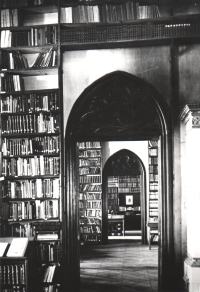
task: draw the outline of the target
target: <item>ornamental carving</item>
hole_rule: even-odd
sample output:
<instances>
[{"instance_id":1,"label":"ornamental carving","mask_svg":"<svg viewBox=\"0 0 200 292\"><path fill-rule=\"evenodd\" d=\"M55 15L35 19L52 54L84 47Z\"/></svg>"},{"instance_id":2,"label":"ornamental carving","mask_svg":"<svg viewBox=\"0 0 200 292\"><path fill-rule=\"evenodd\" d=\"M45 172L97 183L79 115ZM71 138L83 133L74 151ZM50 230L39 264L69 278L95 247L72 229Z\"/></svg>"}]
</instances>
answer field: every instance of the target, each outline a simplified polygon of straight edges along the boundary
<instances>
[{"instance_id":1,"label":"ornamental carving","mask_svg":"<svg viewBox=\"0 0 200 292\"><path fill-rule=\"evenodd\" d=\"M145 87L126 80L125 78L121 78L121 76L117 76L117 78L110 80L101 84L97 87L89 94L84 99L79 109L76 114L75 122L73 124L73 134L80 137L90 135L95 139L104 137L104 138L108 137L108 141L113 137L117 137L121 139L129 137L133 137L150 136L159 135L161 131L161 127L155 107L151 98L145 91Z\"/></svg>"},{"instance_id":2,"label":"ornamental carving","mask_svg":"<svg viewBox=\"0 0 200 292\"><path fill-rule=\"evenodd\" d=\"M140 175L141 173L141 166L137 156L133 153L131 151L123 149L112 156L111 156L106 165L108 175Z\"/></svg>"},{"instance_id":3,"label":"ornamental carving","mask_svg":"<svg viewBox=\"0 0 200 292\"><path fill-rule=\"evenodd\" d=\"M198 116L194 116L192 119L192 125L195 126L200 126L200 117Z\"/></svg>"}]
</instances>

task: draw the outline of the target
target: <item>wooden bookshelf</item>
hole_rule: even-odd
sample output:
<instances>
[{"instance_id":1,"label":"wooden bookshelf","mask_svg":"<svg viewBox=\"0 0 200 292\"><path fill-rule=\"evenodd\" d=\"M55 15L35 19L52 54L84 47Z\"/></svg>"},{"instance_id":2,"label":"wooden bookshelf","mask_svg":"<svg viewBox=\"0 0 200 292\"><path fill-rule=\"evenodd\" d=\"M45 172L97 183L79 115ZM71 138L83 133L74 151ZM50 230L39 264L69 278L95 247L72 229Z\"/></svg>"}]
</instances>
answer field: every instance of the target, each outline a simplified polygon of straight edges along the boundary
<instances>
[{"instance_id":1,"label":"wooden bookshelf","mask_svg":"<svg viewBox=\"0 0 200 292\"><path fill-rule=\"evenodd\" d=\"M33 290L44 291L60 291L60 277L61 247L61 223L62 219L61 204L62 161L61 157L62 135L62 103L59 85L60 81L60 49L58 45L58 1L35 0L31 1L24 0L18 1L1 1L1 49L0 53L1 61L0 75L1 115L1 147L2 151L1 160L1 174L3 178L1 183L2 221L1 236L10 236L34 238L35 253L37 261L35 265L36 268L32 274L32 279L39 278L39 282L33 284ZM51 275L56 274L55 278L44 279L42 275L44 265ZM29 292L32 288L20 289L24 291ZM45 256L47 249L49 258ZM43 243L39 238L43 238Z\"/></svg>"},{"instance_id":2,"label":"wooden bookshelf","mask_svg":"<svg viewBox=\"0 0 200 292\"><path fill-rule=\"evenodd\" d=\"M158 141L149 141L149 221L151 222L156 221L154 222L158 222Z\"/></svg>"},{"instance_id":3,"label":"wooden bookshelf","mask_svg":"<svg viewBox=\"0 0 200 292\"><path fill-rule=\"evenodd\" d=\"M102 159L101 142L78 142L79 164L79 215L80 239L82 244L86 243L101 243L102 221L102 165Z\"/></svg>"}]
</instances>

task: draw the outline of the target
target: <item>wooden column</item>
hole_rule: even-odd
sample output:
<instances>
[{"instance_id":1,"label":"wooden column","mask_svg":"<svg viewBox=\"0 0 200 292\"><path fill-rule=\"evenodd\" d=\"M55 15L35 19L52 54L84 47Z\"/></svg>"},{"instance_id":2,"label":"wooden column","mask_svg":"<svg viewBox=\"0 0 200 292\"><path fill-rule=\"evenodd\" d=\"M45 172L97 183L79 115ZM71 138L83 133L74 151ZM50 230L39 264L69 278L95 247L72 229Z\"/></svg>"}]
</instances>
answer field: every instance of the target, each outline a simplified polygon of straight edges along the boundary
<instances>
[{"instance_id":1,"label":"wooden column","mask_svg":"<svg viewBox=\"0 0 200 292\"><path fill-rule=\"evenodd\" d=\"M180 116L180 120L185 126L185 147L186 151L185 162L185 176L186 180L185 184L186 192L187 225L187 257L184 263L184 278L187 289L189 292L193 292L200 291L200 231L199 227L200 217L200 176L199 172L200 156L200 106L192 105L186 105L183 110Z\"/></svg>"}]
</instances>

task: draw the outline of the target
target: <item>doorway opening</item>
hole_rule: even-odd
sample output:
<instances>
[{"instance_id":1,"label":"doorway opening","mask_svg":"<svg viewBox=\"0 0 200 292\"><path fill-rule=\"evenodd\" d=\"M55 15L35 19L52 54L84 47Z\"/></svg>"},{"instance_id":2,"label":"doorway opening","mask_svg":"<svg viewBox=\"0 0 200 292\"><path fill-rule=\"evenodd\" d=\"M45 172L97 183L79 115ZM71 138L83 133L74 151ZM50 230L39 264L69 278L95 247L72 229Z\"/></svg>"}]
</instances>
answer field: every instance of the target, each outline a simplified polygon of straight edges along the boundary
<instances>
[{"instance_id":1,"label":"doorway opening","mask_svg":"<svg viewBox=\"0 0 200 292\"><path fill-rule=\"evenodd\" d=\"M146 174L144 165L141 159L136 154L131 151L126 149L123 149L116 152L108 158L104 166L103 171L103 215L105 211L103 223L103 228L102 232L103 236L103 243L107 243L107 239L118 239L124 237L132 239L140 239L142 243L147 243L146 232ZM105 145L109 149L116 146L116 144L129 145L134 149L134 145L143 145L148 146L147 141L139 142L135 144L128 142L106 142ZM140 153L147 159L148 149L146 147L146 153Z\"/></svg>"},{"instance_id":2,"label":"doorway opening","mask_svg":"<svg viewBox=\"0 0 200 292\"><path fill-rule=\"evenodd\" d=\"M173 218L172 209L173 200L172 192L171 161L171 131L168 106L165 103L160 95L152 86L132 75L124 72L117 71L109 74L99 79L87 88L76 101L70 115L66 131L66 192L63 198L63 233L64 253L63 264L65 277L65 281L64 286L69 288L70 291L76 291L79 285L80 275L80 245L79 222L79 214L78 210L79 198L77 168L77 141L145 141L154 139L160 137L160 175L162 178L160 185L159 196L159 254L159 291L170 290L173 285L173 243Z\"/></svg>"}]
</instances>

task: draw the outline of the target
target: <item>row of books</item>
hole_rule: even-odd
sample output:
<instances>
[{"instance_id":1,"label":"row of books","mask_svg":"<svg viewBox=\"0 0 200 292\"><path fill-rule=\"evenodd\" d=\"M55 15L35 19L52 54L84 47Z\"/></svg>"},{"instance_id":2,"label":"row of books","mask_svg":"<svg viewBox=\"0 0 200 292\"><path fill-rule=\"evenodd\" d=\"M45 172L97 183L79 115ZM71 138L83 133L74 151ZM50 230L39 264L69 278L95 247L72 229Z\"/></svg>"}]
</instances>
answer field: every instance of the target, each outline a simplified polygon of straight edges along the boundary
<instances>
[{"instance_id":1,"label":"row of books","mask_svg":"<svg viewBox=\"0 0 200 292\"><path fill-rule=\"evenodd\" d=\"M3 73L1 73L0 78L0 92L8 92L23 91L24 89L24 82L23 78L19 75L6 75Z\"/></svg>"},{"instance_id":2,"label":"row of books","mask_svg":"<svg viewBox=\"0 0 200 292\"><path fill-rule=\"evenodd\" d=\"M149 187L150 191L158 191L158 183L156 183L150 182L150 183Z\"/></svg>"},{"instance_id":3,"label":"row of books","mask_svg":"<svg viewBox=\"0 0 200 292\"><path fill-rule=\"evenodd\" d=\"M86 167L82 168L79 168L79 175L95 174L100 174L100 167Z\"/></svg>"},{"instance_id":4,"label":"row of books","mask_svg":"<svg viewBox=\"0 0 200 292\"><path fill-rule=\"evenodd\" d=\"M108 182L108 189L113 188L118 188L119 185L118 182Z\"/></svg>"},{"instance_id":5,"label":"row of books","mask_svg":"<svg viewBox=\"0 0 200 292\"><path fill-rule=\"evenodd\" d=\"M19 10L15 8L16 9L2 9L1 12L1 27L12 27L12 26L16 27L20 25L22 25L21 21L20 23L19 21L23 20L22 19L21 15L19 15Z\"/></svg>"},{"instance_id":6,"label":"row of books","mask_svg":"<svg viewBox=\"0 0 200 292\"><path fill-rule=\"evenodd\" d=\"M112 22L127 21L137 19L156 18L160 16L159 10L157 5L139 6L139 4L132 1L128 1L128 2L120 4L112 4L90 5L81 5L70 7L61 8L61 23L82 23L103 22Z\"/></svg>"},{"instance_id":7,"label":"row of books","mask_svg":"<svg viewBox=\"0 0 200 292\"><path fill-rule=\"evenodd\" d=\"M81 237L81 242L85 243L89 242L90 243L96 243L101 242L101 234L83 234L82 232Z\"/></svg>"},{"instance_id":8,"label":"row of books","mask_svg":"<svg viewBox=\"0 0 200 292\"><path fill-rule=\"evenodd\" d=\"M158 211L153 210L149 210L149 216L155 217L153 216L158 216Z\"/></svg>"},{"instance_id":9,"label":"row of books","mask_svg":"<svg viewBox=\"0 0 200 292\"><path fill-rule=\"evenodd\" d=\"M153 165L158 164L158 157L149 157L149 164L153 164L151 165L155 164Z\"/></svg>"},{"instance_id":10,"label":"row of books","mask_svg":"<svg viewBox=\"0 0 200 292\"><path fill-rule=\"evenodd\" d=\"M158 181L158 174L154 174L150 173L149 176L150 183L151 182L153 182L156 181L154 182Z\"/></svg>"},{"instance_id":11,"label":"row of books","mask_svg":"<svg viewBox=\"0 0 200 292\"><path fill-rule=\"evenodd\" d=\"M149 193L149 199L154 200L154 199L158 199L158 193L154 192L153 193Z\"/></svg>"},{"instance_id":12,"label":"row of books","mask_svg":"<svg viewBox=\"0 0 200 292\"><path fill-rule=\"evenodd\" d=\"M119 183L137 183L135 182L139 183L140 181L140 175L137 175L133 176L119 176Z\"/></svg>"},{"instance_id":13,"label":"row of books","mask_svg":"<svg viewBox=\"0 0 200 292\"><path fill-rule=\"evenodd\" d=\"M2 288L2 292L26 292L26 287L21 286L17 286L13 285L12 288Z\"/></svg>"},{"instance_id":14,"label":"row of books","mask_svg":"<svg viewBox=\"0 0 200 292\"><path fill-rule=\"evenodd\" d=\"M101 225L101 220L98 218L88 218L84 217L86 218L80 218L79 220L79 224L82 225Z\"/></svg>"},{"instance_id":15,"label":"row of books","mask_svg":"<svg viewBox=\"0 0 200 292\"><path fill-rule=\"evenodd\" d=\"M85 158L90 157L101 157L101 150L80 150L79 153L79 157L87 157Z\"/></svg>"},{"instance_id":16,"label":"row of books","mask_svg":"<svg viewBox=\"0 0 200 292\"><path fill-rule=\"evenodd\" d=\"M44 286L42 291L45 292L59 292L60 290L60 285L56 284L52 285Z\"/></svg>"},{"instance_id":17,"label":"row of books","mask_svg":"<svg viewBox=\"0 0 200 292\"><path fill-rule=\"evenodd\" d=\"M89 176L79 176L79 180L80 184L84 184L84 183L88 184L89 183L101 183L101 176L99 175L91 175Z\"/></svg>"},{"instance_id":18,"label":"row of books","mask_svg":"<svg viewBox=\"0 0 200 292\"><path fill-rule=\"evenodd\" d=\"M38 6L48 4L56 4L56 0L2 0L2 7L5 8L20 7L24 7L25 5L25 7L30 5L31 7L31 5Z\"/></svg>"},{"instance_id":19,"label":"row of books","mask_svg":"<svg viewBox=\"0 0 200 292\"><path fill-rule=\"evenodd\" d=\"M152 208L158 208L158 201L150 201L149 203L149 207Z\"/></svg>"},{"instance_id":20,"label":"row of books","mask_svg":"<svg viewBox=\"0 0 200 292\"><path fill-rule=\"evenodd\" d=\"M118 199L118 192L114 193L108 193L107 196L108 199Z\"/></svg>"},{"instance_id":21,"label":"row of books","mask_svg":"<svg viewBox=\"0 0 200 292\"><path fill-rule=\"evenodd\" d=\"M12 176L16 177L23 176L27 176L48 175L59 175L60 171L60 158L58 157L53 157L35 156L32 158L20 158L22 157L15 158L3 159L2 164L2 175L7 177Z\"/></svg>"},{"instance_id":22,"label":"row of books","mask_svg":"<svg viewBox=\"0 0 200 292\"><path fill-rule=\"evenodd\" d=\"M29 238L34 236L34 229L31 224L31 223L21 221L20 223L18 222L10 222L6 227L6 231L5 229L4 234L5 236L20 237L27 237ZM2 203L3 207L2 209L4 212L3 218L8 218L8 213L7 215L8 209L7 203Z\"/></svg>"},{"instance_id":23,"label":"row of books","mask_svg":"<svg viewBox=\"0 0 200 292\"><path fill-rule=\"evenodd\" d=\"M152 174L158 174L158 165L149 165L149 173Z\"/></svg>"},{"instance_id":24,"label":"row of books","mask_svg":"<svg viewBox=\"0 0 200 292\"><path fill-rule=\"evenodd\" d=\"M92 233L101 233L101 227L97 225L92 225L90 226L83 226L85 227L80 226L80 233L87 233L85 234Z\"/></svg>"},{"instance_id":25,"label":"row of books","mask_svg":"<svg viewBox=\"0 0 200 292\"><path fill-rule=\"evenodd\" d=\"M85 200L87 201L79 201L79 208L88 208L91 209L89 208L97 209L95 208L99 209L102 208L102 204L101 200L96 200L98 201L92 200L94 201Z\"/></svg>"},{"instance_id":26,"label":"row of books","mask_svg":"<svg viewBox=\"0 0 200 292\"><path fill-rule=\"evenodd\" d=\"M109 186L107 190L109 196L110 195L113 195L116 196L114 195L118 193L118 186L116 187L111 187Z\"/></svg>"},{"instance_id":27,"label":"row of books","mask_svg":"<svg viewBox=\"0 0 200 292\"><path fill-rule=\"evenodd\" d=\"M100 185L82 184L80 184L79 187L80 192L101 192L102 190L102 186Z\"/></svg>"},{"instance_id":28,"label":"row of books","mask_svg":"<svg viewBox=\"0 0 200 292\"><path fill-rule=\"evenodd\" d=\"M140 193L140 187L138 188L139 187L135 187L133 188L119 188L118 191L120 193L130 193L128 192L133 193Z\"/></svg>"},{"instance_id":29,"label":"row of books","mask_svg":"<svg viewBox=\"0 0 200 292\"><path fill-rule=\"evenodd\" d=\"M79 199L82 200L88 200L86 199L91 200L101 200L101 193L79 193Z\"/></svg>"},{"instance_id":30,"label":"row of books","mask_svg":"<svg viewBox=\"0 0 200 292\"><path fill-rule=\"evenodd\" d=\"M2 145L2 150L3 156L16 156L23 155L44 154L58 154L59 152L59 145L60 141L59 140L59 136L43 136L45 137L41 137L31 138L33 139L27 138L13 139L3 138Z\"/></svg>"},{"instance_id":31,"label":"row of books","mask_svg":"<svg viewBox=\"0 0 200 292\"><path fill-rule=\"evenodd\" d=\"M5 70L10 69L37 68L49 67L53 67L57 65L57 51L55 50L53 51L51 47L50 49L43 53L39 53L36 59L33 63L34 64L29 64L27 58L19 51L9 52L5 52L5 50L2 54L2 69Z\"/></svg>"},{"instance_id":32,"label":"row of books","mask_svg":"<svg viewBox=\"0 0 200 292\"><path fill-rule=\"evenodd\" d=\"M24 31L20 31L2 30L1 33L1 48L13 47L30 46L42 46L50 44L57 44L58 36L58 31L57 26L53 25L51 26L46 26L37 28L25 29Z\"/></svg>"},{"instance_id":33,"label":"row of books","mask_svg":"<svg viewBox=\"0 0 200 292\"><path fill-rule=\"evenodd\" d=\"M36 250L37 260L40 261L59 261L60 259L60 242L58 241L54 242L47 242L45 243L43 242L36 245Z\"/></svg>"},{"instance_id":34,"label":"row of books","mask_svg":"<svg viewBox=\"0 0 200 292\"><path fill-rule=\"evenodd\" d=\"M52 49L51 47L49 50L43 53L40 53L32 66L33 68L42 67L52 67L57 65L57 51Z\"/></svg>"},{"instance_id":35,"label":"row of books","mask_svg":"<svg viewBox=\"0 0 200 292\"><path fill-rule=\"evenodd\" d=\"M80 214L80 217L102 217L102 210L93 209L85 210L81 209L79 210Z\"/></svg>"},{"instance_id":36,"label":"row of books","mask_svg":"<svg viewBox=\"0 0 200 292\"><path fill-rule=\"evenodd\" d=\"M108 206L118 205L118 199L108 199Z\"/></svg>"},{"instance_id":37,"label":"row of books","mask_svg":"<svg viewBox=\"0 0 200 292\"><path fill-rule=\"evenodd\" d=\"M98 167L96 166L100 167L101 163L101 158L92 158L88 159L79 159L79 167L87 166L90 167Z\"/></svg>"},{"instance_id":38,"label":"row of books","mask_svg":"<svg viewBox=\"0 0 200 292\"><path fill-rule=\"evenodd\" d=\"M54 264L50 265L46 265L42 267L40 273L41 277L41 281L45 283L45 282L47 283L56 282L60 276L61 275L60 266L57 264Z\"/></svg>"},{"instance_id":39,"label":"row of books","mask_svg":"<svg viewBox=\"0 0 200 292\"><path fill-rule=\"evenodd\" d=\"M52 200L44 201L36 200L34 201L14 202L9 202L9 204L7 204L7 213L3 213L5 217L3 219L10 221L28 220L43 219L47 219L58 218L59 210L58 204L58 200Z\"/></svg>"},{"instance_id":40,"label":"row of books","mask_svg":"<svg viewBox=\"0 0 200 292\"><path fill-rule=\"evenodd\" d=\"M96 148L101 148L101 142L97 141L94 141L90 142L78 142L78 148L81 149Z\"/></svg>"},{"instance_id":41,"label":"row of books","mask_svg":"<svg viewBox=\"0 0 200 292\"><path fill-rule=\"evenodd\" d=\"M27 112L46 111L50 111L59 110L59 97L57 92L53 92L49 93L28 93L20 95L12 95L2 96L1 101L1 113L12 113Z\"/></svg>"},{"instance_id":42,"label":"row of books","mask_svg":"<svg viewBox=\"0 0 200 292\"><path fill-rule=\"evenodd\" d=\"M154 24L149 22L146 24L115 25L113 26L97 26L70 28L61 30L61 44L74 43L97 42L101 42L133 40L145 39L164 38L177 37L192 36L196 36L200 34L200 23L173 24L169 25L161 24Z\"/></svg>"},{"instance_id":43,"label":"row of books","mask_svg":"<svg viewBox=\"0 0 200 292\"><path fill-rule=\"evenodd\" d=\"M59 198L60 196L60 179L58 178L51 178L49 179L25 180L15 181L5 181L3 187L3 198L15 199L19 198L24 199L28 199L28 198L32 199L43 198Z\"/></svg>"},{"instance_id":44,"label":"row of books","mask_svg":"<svg viewBox=\"0 0 200 292\"><path fill-rule=\"evenodd\" d=\"M40 133L58 133L59 129L59 115L53 115L49 114L39 113L40 114L19 115L13 115L5 116L2 120L2 134L9 134Z\"/></svg>"},{"instance_id":45,"label":"row of books","mask_svg":"<svg viewBox=\"0 0 200 292\"><path fill-rule=\"evenodd\" d=\"M154 156L158 156L158 148L150 148L149 151L149 156ZM156 157L156 158L157 158L158 157Z\"/></svg>"},{"instance_id":46,"label":"row of books","mask_svg":"<svg viewBox=\"0 0 200 292\"><path fill-rule=\"evenodd\" d=\"M140 187L140 182L120 182L119 184L119 188L136 188Z\"/></svg>"},{"instance_id":47,"label":"row of books","mask_svg":"<svg viewBox=\"0 0 200 292\"><path fill-rule=\"evenodd\" d=\"M16 264L8 265L2 264L1 268L2 282L3 285L21 285L25 284L25 265L23 264Z\"/></svg>"},{"instance_id":48,"label":"row of books","mask_svg":"<svg viewBox=\"0 0 200 292\"><path fill-rule=\"evenodd\" d=\"M108 176L108 184L113 183L118 183L118 176Z\"/></svg>"}]
</instances>

